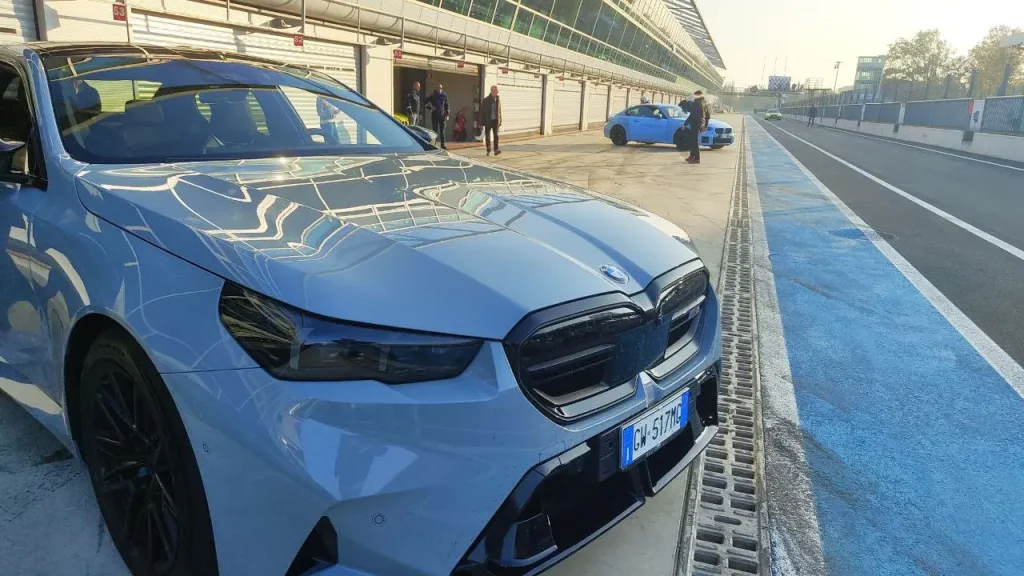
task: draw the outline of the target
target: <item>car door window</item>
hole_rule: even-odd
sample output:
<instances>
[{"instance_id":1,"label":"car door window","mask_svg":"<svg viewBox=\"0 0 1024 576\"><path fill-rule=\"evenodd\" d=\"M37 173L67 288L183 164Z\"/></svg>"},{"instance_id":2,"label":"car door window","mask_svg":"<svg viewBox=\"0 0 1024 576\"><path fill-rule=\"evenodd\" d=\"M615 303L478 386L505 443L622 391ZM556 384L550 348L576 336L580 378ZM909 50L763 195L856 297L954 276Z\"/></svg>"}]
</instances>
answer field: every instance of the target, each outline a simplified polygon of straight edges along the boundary
<instances>
[{"instance_id":1,"label":"car door window","mask_svg":"<svg viewBox=\"0 0 1024 576\"><path fill-rule=\"evenodd\" d=\"M625 115L628 116L632 117L636 117L640 116L640 107L633 107L626 110Z\"/></svg>"},{"instance_id":2,"label":"car door window","mask_svg":"<svg viewBox=\"0 0 1024 576\"><path fill-rule=\"evenodd\" d=\"M662 111L658 108L654 108L652 107L651 111L651 115L653 118L661 120L666 118L666 117Z\"/></svg>"}]
</instances>

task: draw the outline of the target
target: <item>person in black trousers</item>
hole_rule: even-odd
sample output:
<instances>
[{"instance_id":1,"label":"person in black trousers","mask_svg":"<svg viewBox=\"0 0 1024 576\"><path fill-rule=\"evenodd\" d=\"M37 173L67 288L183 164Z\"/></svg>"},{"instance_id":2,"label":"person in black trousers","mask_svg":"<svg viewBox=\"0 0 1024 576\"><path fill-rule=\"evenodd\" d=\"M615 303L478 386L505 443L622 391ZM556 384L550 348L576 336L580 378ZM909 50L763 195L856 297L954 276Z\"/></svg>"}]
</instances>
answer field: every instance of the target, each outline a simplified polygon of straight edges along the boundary
<instances>
[{"instance_id":1,"label":"person in black trousers","mask_svg":"<svg viewBox=\"0 0 1024 576\"><path fill-rule=\"evenodd\" d=\"M693 164L700 164L700 135L706 128L707 121L710 116L708 112L706 103L703 97L702 91L698 90L694 92L694 99L690 102L689 109L689 115L684 124L687 130L689 137L691 153L686 162Z\"/></svg>"},{"instance_id":2,"label":"person in black trousers","mask_svg":"<svg viewBox=\"0 0 1024 576\"><path fill-rule=\"evenodd\" d=\"M443 85L438 84L434 91L428 99L428 103L432 110L432 128L438 135L438 141L441 148L446 150L445 124L449 117L449 104L447 94L444 92Z\"/></svg>"},{"instance_id":3,"label":"person in black trousers","mask_svg":"<svg viewBox=\"0 0 1024 576\"><path fill-rule=\"evenodd\" d=\"M807 126L813 126L815 119L817 115L817 110L816 105L812 104L809 111Z\"/></svg>"},{"instance_id":4,"label":"person in black trousers","mask_svg":"<svg viewBox=\"0 0 1024 576\"><path fill-rule=\"evenodd\" d=\"M421 85L419 81L415 81L412 88L407 94L405 102L405 109L410 125L415 126L419 126L419 119L421 112L421 94L420 96Z\"/></svg>"},{"instance_id":5,"label":"person in black trousers","mask_svg":"<svg viewBox=\"0 0 1024 576\"><path fill-rule=\"evenodd\" d=\"M494 149L494 154L499 156L500 152L498 131L502 122L502 116L501 107L497 85L490 87L490 94L482 100L481 115L482 123L484 127L487 155L491 154L491 136L493 132Z\"/></svg>"}]
</instances>

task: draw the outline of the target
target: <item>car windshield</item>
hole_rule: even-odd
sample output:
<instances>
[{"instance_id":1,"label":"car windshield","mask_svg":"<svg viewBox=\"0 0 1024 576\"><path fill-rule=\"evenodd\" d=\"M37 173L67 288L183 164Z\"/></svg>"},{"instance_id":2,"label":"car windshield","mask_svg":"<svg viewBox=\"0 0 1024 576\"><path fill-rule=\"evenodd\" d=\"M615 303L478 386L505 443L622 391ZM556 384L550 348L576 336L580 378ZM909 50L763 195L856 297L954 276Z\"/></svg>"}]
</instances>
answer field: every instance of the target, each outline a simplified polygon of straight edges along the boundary
<instances>
[{"instance_id":1,"label":"car windshield","mask_svg":"<svg viewBox=\"0 0 1024 576\"><path fill-rule=\"evenodd\" d=\"M345 85L321 73L298 67L254 61L171 57L73 56L44 58L55 116L66 151L77 160L93 163L143 163L298 156L377 154L422 151L426 147L396 122Z\"/></svg>"},{"instance_id":2,"label":"car windshield","mask_svg":"<svg viewBox=\"0 0 1024 576\"><path fill-rule=\"evenodd\" d=\"M665 106L664 105L663 110L669 118L685 118L686 114L682 110L680 107L673 105Z\"/></svg>"},{"instance_id":3,"label":"car windshield","mask_svg":"<svg viewBox=\"0 0 1024 576\"><path fill-rule=\"evenodd\" d=\"M778 109L772 109L768 110L768 113L772 114L776 114L780 112L779 111Z\"/></svg>"}]
</instances>

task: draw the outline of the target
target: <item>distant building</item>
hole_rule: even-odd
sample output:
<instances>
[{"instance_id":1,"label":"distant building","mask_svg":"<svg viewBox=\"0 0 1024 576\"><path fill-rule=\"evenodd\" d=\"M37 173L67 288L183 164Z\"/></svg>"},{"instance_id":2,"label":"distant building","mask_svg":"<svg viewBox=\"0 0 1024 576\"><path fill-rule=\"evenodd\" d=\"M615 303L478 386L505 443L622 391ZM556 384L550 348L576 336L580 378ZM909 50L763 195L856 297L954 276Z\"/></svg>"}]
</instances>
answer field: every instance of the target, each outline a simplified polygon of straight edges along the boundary
<instances>
[{"instance_id":1,"label":"distant building","mask_svg":"<svg viewBox=\"0 0 1024 576\"><path fill-rule=\"evenodd\" d=\"M886 56L863 56L858 58L858 61L854 81L853 91L857 100L862 101L872 102L878 99L886 60Z\"/></svg>"}]
</instances>

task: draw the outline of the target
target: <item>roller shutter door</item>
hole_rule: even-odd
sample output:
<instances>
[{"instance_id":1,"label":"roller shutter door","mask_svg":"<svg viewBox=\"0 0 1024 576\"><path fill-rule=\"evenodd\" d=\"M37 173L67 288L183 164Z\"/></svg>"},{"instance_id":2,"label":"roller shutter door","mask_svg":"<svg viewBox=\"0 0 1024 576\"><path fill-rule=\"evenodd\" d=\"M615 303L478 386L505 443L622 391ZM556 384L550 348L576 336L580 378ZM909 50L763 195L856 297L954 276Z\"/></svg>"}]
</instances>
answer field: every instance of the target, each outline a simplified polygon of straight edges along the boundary
<instances>
[{"instance_id":1,"label":"roller shutter door","mask_svg":"<svg viewBox=\"0 0 1024 576\"><path fill-rule=\"evenodd\" d=\"M294 46L292 35L278 35L233 28L226 25L195 22L137 11L131 13L131 23L134 43L170 46L181 45L233 52L238 52L304 66L318 70L345 84L351 89L360 90L358 79L359 53L353 46L325 42L307 38L302 46Z\"/></svg>"},{"instance_id":2,"label":"roller shutter door","mask_svg":"<svg viewBox=\"0 0 1024 576\"><path fill-rule=\"evenodd\" d=\"M610 116L613 116L621 112L627 108L627 88L612 88L612 100L610 110Z\"/></svg>"},{"instance_id":3,"label":"roller shutter door","mask_svg":"<svg viewBox=\"0 0 1024 576\"><path fill-rule=\"evenodd\" d=\"M499 73L497 83L501 100L502 112L502 133L540 133L541 125L543 102L543 87L542 80L537 74L509 71L504 74Z\"/></svg>"},{"instance_id":4,"label":"roller shutter door","mask_svg":"<svg viewBox=\"0 0 1024 576\"><path fill-rule=\"evenodd\" d=\"M581 122L583 86L581 82L566 79L566 80L554 82L554 97L552 121L555 129L575 127L578 129Z\"/></svg>"},{"instance_id":5,"label":"roller shutter door","mask_svg":"<svg viewBox=\"0 0 1024 576\"><path fill-rule=\"evenodd\" d=\"M603 124L607 119L607 113L609 86L604 85L595 84L591 85L588 106L588 122L592 124L596 123Z\"/></svg>"},{"instance_id":6,"label":"roller shutter door","mask_svg":"<svg viewBox=\"0 0 1024 576\"><path fill-rule=\"evenodd\" d=\"M37 36L34 5L32 0L0 0L0 43L13 43L36 40Z\"/></svg>"}]
</instances>

